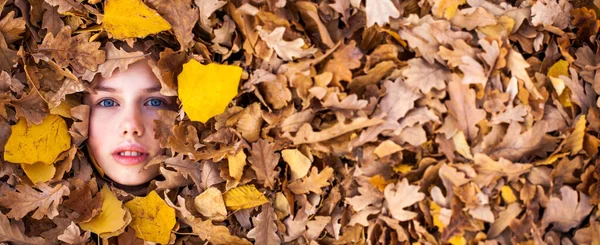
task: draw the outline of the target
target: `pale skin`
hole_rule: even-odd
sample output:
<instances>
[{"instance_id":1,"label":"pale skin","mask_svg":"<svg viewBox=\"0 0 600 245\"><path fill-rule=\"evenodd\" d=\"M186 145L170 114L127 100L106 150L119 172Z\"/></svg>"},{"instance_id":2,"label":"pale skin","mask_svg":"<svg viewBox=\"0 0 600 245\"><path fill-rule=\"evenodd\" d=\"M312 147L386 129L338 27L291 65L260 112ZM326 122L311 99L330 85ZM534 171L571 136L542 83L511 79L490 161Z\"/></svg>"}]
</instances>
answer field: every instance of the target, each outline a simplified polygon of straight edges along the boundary
<instances>
[{"instance_id":1,"label":"pale skin","mask_svg":"<svg viewBox=\"0 0 600 245\"><path fill-rule=\"evenodd\" d=\"M146 183L158 175L158 165L154 165L146 169L143 167L154 157L164 153L159 144L159 140L154 138L154 126L153 121L159 119L158 110L166 110L172 108L176 104L175 97L171 97L160 94L160 83L147 63L147 58L132 64L125 72L115 71L111 77L102 79L94 85L93 90L97 93L86 95L84 101L91 109L89 124L89 132L88 145L98 164L109 178L122 185L133 186Z\"/></svg>"}]
</instances>

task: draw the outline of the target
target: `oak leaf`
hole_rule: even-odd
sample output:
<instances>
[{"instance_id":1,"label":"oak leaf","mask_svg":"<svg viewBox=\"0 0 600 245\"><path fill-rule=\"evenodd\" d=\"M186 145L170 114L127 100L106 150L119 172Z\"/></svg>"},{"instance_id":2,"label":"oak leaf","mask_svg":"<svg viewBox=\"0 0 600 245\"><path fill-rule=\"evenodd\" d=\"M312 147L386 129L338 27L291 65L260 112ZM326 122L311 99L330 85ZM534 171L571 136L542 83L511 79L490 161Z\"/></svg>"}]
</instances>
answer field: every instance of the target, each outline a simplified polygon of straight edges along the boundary
<instances>
[{"instance_id":1,"label":"oak leaf","mask_svg":"<svg viewBox=\"0 0 600 245\"><path fill-rule=\"evenodd\" d=\"M115 39L136 38L143 38L150 34L154 34L171 29L171 25L154 10L145 5L141 0L109 0L106 4L104 10L103 26Z\"/></svg>"},{"instance_id":2,"label":"oak leaf","mask_svg":"<svg viewBox=\"0 0 600 245\"><path fill-rule=\"evenodd\" d=\"M29 237L25 235L23 231L20 230L19 225L10 222L10 221L4 214L0 213L0 242L13 242L19 244L43 244L45 240L41 237Z\"/></svg>"},{"instance_id":3,"label":"oak leaf","mask_svg":"<svg viewBox=\"0 0 600 245\"><path fill-rule=\"evenodd\" d=\"M352 81L352 71L350 70L360 67L363 54L360 49L356 47L356 41L352 41L347 45L344 44L333 53L333 59L329 60L325 65L323 72L333 72L333 78L332 82L335 84L339 84L340 81Z\"/></svg>"},{"instance_id":4,"label":"oak leaf","mask_svg":"<svg viewBox=\"0 0 600 245\"><path fill-rule=\"evenodd\" d=\"M70 191L68 187L60 183L52 187L44 183L40 183L35 187L40 190L38 191L26 185L18 185L15 191L8 189L2 189L3 196L0 197L0 205L12 210L6 214L8 217L20 220L31 211L36 210L30 217L39 220L46 216L51 219L59 214L57 207L62 201L62 196L69 195Z\"/></svg>"},{"instance_id":5,"label":"oak leaf","mask_svg":"<svg viewBox=\"0 0 600 245\"><path fill-rule=\"evenodd\" d=\"M255 244L264 244L268 245L275 244L281 244L281 240L277 233L278 229L275 221L277 218L274 211L272 206L268 203L262 205L262 212L256 217L251 218L255 227L249 231L247 236L254 239Z\"/></svg>"},{"instance_id":6,"label":"oak leaf","mask_svg":"<svg viewBox=\"0 0 600 245\"><path fill-rule=\"evenodd\" d=\"M3 17L0 21L0 32L4 37L6 43L13 43L23 37L19 36L24 33L25 29L25 25L26 23L23 17L15 18L14 19L15 11L11 11Z\"/></svg>"},{"instance_id":7,"label":"oak leaf","mask_svg":"<svg viewBox=\"0 0 600 245\"><path fill-rule=\"evenodd\" d=\"M64 232L64 233L58 236L57 238L61 241L65 242L69 244L77 245L82 244L86 244L88 241L90 237L90 232L88 231L84 232L83 236L80 234L81 232L78 226L72 221L71 222L71 223Z\"/></svg>"},{"instance_id":8,"label":"oak leaf","mask_svg":"<svg viewBox=\"0 0 600 245\"><path fill-rule=\"evenodd\" d=\"M252 185L245 185L243 186L236 187L229 190L223 194L223 198L226 207L230 210L236 210L252 208L259 206L270 201Z\"/></svg>"},{"instance_id":9,"label":"oak leaf","mask_svg":"<svg viewBox=\"0 0 600 245\"><path fill-rule=\"evenodd\" d=\"M186 50L192 46L193 46L193 35L192 30L198 20L198 11L193 7L191 0L179 0L175 1L169 0L150 0L145 2L158 11L171 25L174 33L180 45L182 50Z\"/></svg>"},{"instance_id":10,"label":"oak leaf","mask_svg":"<svg viewBox=\"0 0 600 245\"><path fill-rule=\"evenodd\" d=\"M459 6L466 3L468 1L464 0L435 0L432 9L434 16L439 17L443 17L449 20L453 19Z\"/></svg>"},{"instance_id":11,"label":"oak leaf","mask_svg":"<svg viewBox=\"0 0 600 245\"><path fill-rule=\"evenodd\" d=\"M446 87L446 82L450 80L450 71L445 67L437 63L431 64L425 60L421 58L413 58L408 61L408 68L402 71L402 75L406 78L405 83L410 86L418 88L425 94L430 92L434 88L440 90Z\"/></svg>"},{"instance_id":12,"label":"oak leaf","mask_svg":"<svg viewBox=\"0 0 600 245\"><path fill-rule=\"evenodd\" d=\"M213 23L212 23L210 18L213 13L218 10L222 8L227 3L226 1L214 0L196 0L194 1L196 5L197 7L198 5L199 17L199 22L201 27L205 30L209 32L212 30Z\"/></svg>"},{"instance_id":13,"label":"oak leaf","mask_svg":"<svg viewBox=\"0 0 600 245\"><path fill-rule=\"evenodd\" d=\"M531 8L531 12L532 16L531 22L534 26L545 25L553 25L561 29L567 28L570 22L571 18L570 13L572 6L567 0L540 0L535 2Z\"/></svg>"},{"instance_id":14,"label":"oak leaf","mask_svg":"<svg viewBox=\"0 0 600 245\"><path fill-rule=\"evenodd\" d=\"M183 70L178 76L178 95L182 102L184 110L192 121L199 121L204 123L212 117L223 112L231 100L236 96L239 82L242 72L240 67L229 65L224 65L212 63L207 65L201 64L197 61L193 59L183 65Z\"/></svg>"},{"instance_id":15,"label":"oak leaf","mask_svg":"<svg viewBox=\"0 0 600 245\"><path fill-rule=\"evenodd\" d=\"M389 22L389 18L398 18L400 15L400 13L394 4L389 0L366 0L365 7L367 18L367 22L366 26L369 27L375 24L382 26Z\"/></svg>"},{"instance_id":16,"label":"oak leaf","mask_svg":"<svg viewBox=\"0 0 600 245\"><path fill-rule=\"evenodd\" d=\"M251 165L251 168L256 172L256 176L259 182L260 183L269 188L274 188L276 179L279 173L279 169L276 169L278 163L280 158L280 154L274 152L274 144L269 142L264 139L259 139L258 141L253 143L250 151L251 155L248 159Z\"/></svg>"},{"instance_id":17,"label":"oak leaf","mask_svg":"<svg viewBox=\"0 0 600 245\"><path fill-rule=\"evenodd\" d=\"M86 69L93 71L97 70L98 65L105 62L106 56L105 51L99 49L101 44L100 42L89 42L89 34L81 33L71 38L72 31L70 26L66 26L61 29L59 33L55 35L51 33L47 33L42 43L37 49L44 57L39 57L47 60L49 57L53 58L60 67L66 67L69 65L76 71L82 72Z\"/></svg>"},{"instance_id":18,"label":"oak leaf","mask_svg":"<svg viewBox=\"0 0 600 245\"><path fill-rule=\"evenodd\" d=\"M553 229L564 232L566 232L572 228L578 226L583 220L590 213L593 208L590 204L588 196L580 192L574 190L568 186L562 186L560 189L562 199L555 196L551 196L541 221L542 223L542 228L545 229L548 225L553 224Z\"/></svg>"},{"instance_id":19,"label":"oak leaf","mask_svg":"<svg viewBox=\"0 0 600 245\"><path fill-rule=\"evenodd\" d=\"M385 199L387 203L387 207L392 217L397 220L401 221L405 221L410 220L416 217L417 213L410 211L404 210L404 208L408 207L424 199L425 195L419 192L419 186L414 186L409 184L407 179L403 177L402 181L395 184L393 183L388 184L384 190Z\"/></svg>"},{"instance_id":20,"label":"oak leaf","mask_svg":"<svg viewBox=\"0 0 600 245\"><path fill-rule=\"evenodd\" d=\"M289 184L288 186L291 191L296 194L307 194L311 192L318 194L322 194L322 188L330 185L329 180L333 178L334 173L332 167L326 167L319 173L317 167L313 166L309 175L301 179L299 179Z\"/></svg>"},{"instance_id":21,"label":"oak leaf","mask_svg":"<svg viewBox=\"0 0 600 245\"><path fill-rule=\"evenodd\" d=\"M548 124L544 121L538 121L532 128L521 134L521 127L517 121L510 124L506 132L506 134L500 143L492 147L489 155L493 157L499 158L501 157L513 161L519 160L523 157L527 156L542 147L541 143L544 137Z\"/></svg>"},{"instance_id":22,"label":"oak leaf","mask_svg":"<svg viewBox=\"0 0 600 245\"><path fill-rule=\"evenodd\" d=\"M8 47L8 45L4 38L2 33L0 33L0 69L4 71L10 71L11 68L18 56L17 55L17 51L14 50Z\"/></svg>"},{"instance_id":23,"label":"oak leaf","mask_svg":"<svg viewBox=\"0 0 600 245\"><path fill-rule=\"evenodd\" d=\"M311 48L305 49L301 48L305 45L305 41L300 38L295 39L292 41L287 41L283 40L283 36L285 31L285 27L276 27L273 31L269 32L264 30L262 26L257 26L258 33L262 40L265 41L268 47L275 50L275 51L279 57L286 61L290 61L296 58L302 58L313 54L318 50L315 48Z\"/></svg>"},{"instance_id":24,"label":"oak leaf","mask_svg":"<svg viewBox=\"0 0 600 245\"><path fill-rule=\"evenodd\" d=\"M74 211L71 215L73 220L78 223L83 222L87 222L100 213L103 203L103 195L98 193L97 183L94 178L90 181L82 187L78 189L74 190L70 193L69 198L62 203L63 206ZM91 196L96 195L93 197Z\"/></svg>"},{"instance_id":25,"label":"oak leaf","mask_svg":"<svg viewBox=\"0 0 600 245\"><path fill-rule=\"evenodd\" d=\"M33 164L38 162L42 162L46 164L52 164L61 153L69 149L71 145L70 138L67 128L66 122L59 116L50 114L44 119L40 125L33 125L28 127L25 120L21 119L18 123L12 126L12 133L5 146L4 153L4 159L14 163Z\"/></svg>"},{"instance_id":26,"label":"oak leaf","mask_svg":"<svg viewBox=\"0 0 600 245\"><path fill-rule=\"evenodd\" d=\"M153 242L165 244L169 243L171 232L176 223L175 216L175 210L166 204L164 200L155 191L151 191L146 197L136 197L124 205L131 211L132 220L129 225L134 228L137 237L149 242Z\"/></svg>"},{"instance_id":27,"label":"oak leaf","mask_svg":"<svg viewBox=\"0 0 600 245\"><path fill-rule=\"evenodd\" d=\"M98 70L102 75L102 77L106 78L111 77L114 71L118 68L120 72L124 72L128 67L129 65L134 63L139 60L144 59L144 53L141 51L131 52L127 52L121 48L116 48L112 42L108 42L105 47L106 57L106 62L105 62L98 66Z\"/></svg>"},{"instance_id":28,"label":"oak leaf","mask_svg":"<svg viewBox=\"0 0 600 245\"><path fill-rule=\"evenodd\" d=\"M283 137L289 138L291 140L297 145L302 144L319 142L331 139L349 132L359 129L380 124L384 122L381 118L372 118L360 117L354 119L348 123L343 122L338 122L332 126L326 129L323 129L317 132L314 131L309 123L304 123L299 129L295 136L291 136L290 132L284 132Z\"/></svg>"},{"instance_id":29,"label":"oak leaf","mask_svg":"<svg viewBox=\"0 0 600 245\"><path fill-rule=\"evenodd\" d=\"M472 140L476 137L479 130L476 126L479 121L483 120L486 116L486 112L482 109L478 109L476 105L476 98L475 91L471 89L467 85L460 83L455 75L448 85L448 92L451 99L445 102L449 112L456 120L458 129L464 132L465 135L468 140Z\"/></svg>"}]
</instances>

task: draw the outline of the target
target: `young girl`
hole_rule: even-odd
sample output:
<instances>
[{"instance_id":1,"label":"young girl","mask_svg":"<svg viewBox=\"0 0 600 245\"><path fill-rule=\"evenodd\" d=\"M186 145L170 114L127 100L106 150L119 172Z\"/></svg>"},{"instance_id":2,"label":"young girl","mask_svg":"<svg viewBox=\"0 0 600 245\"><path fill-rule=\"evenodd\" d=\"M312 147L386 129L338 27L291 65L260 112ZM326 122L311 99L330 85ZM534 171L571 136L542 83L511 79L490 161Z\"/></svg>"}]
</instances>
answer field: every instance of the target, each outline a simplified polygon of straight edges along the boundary
<instances>
[{"instance_id":1,"label":"young girl","mask_svg":"<svg viewBox=\"0 0 600 245\"><path fill-rule=\"evenodd\" d=\"M159 93L161 86L148 64L148 57L131 64L126 71L115 71L110 78L98 78L92 85L93 93L87 94L84 99L85 103L91 107L89 123L89 136L87 144L89 154L100 175L122 189L141 189L136 187L145 187L149 181L158 175L158 164L144 170L144 166L154 157L165 152L159 145L159 140L154 138L154 131L153 120L159 119L158 110L176 109L176 97L165 96Z\"/></svg>"}]
</instances>

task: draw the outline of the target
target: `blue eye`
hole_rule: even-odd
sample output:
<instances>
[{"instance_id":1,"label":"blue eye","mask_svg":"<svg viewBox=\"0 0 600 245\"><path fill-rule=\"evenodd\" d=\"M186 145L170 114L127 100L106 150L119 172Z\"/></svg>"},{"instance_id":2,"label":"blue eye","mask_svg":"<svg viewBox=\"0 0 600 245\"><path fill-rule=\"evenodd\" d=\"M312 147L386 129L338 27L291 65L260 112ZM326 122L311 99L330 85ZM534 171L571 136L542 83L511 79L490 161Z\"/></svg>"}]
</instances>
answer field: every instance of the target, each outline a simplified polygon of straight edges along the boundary
<instances>
[{"instance_id":1,"label":"blue eye","mask_svg":"<svg viewBox=\"0 0 600 245\"><path fill-rule=\"evenodd\" d=\"M111 107L116 106L116 102L114 100L110 99L103 99L105 100L101 100L98 104L99 105L102 107Z\"/></svg>"},{"instance_id":2,"label":"blue eye","mask_svg":"<svg viewBox=\"0 0 600 245\"><path fill-rule=\"evenodd\" d=\"M163 105L163 101L162 101L158 99L153 98L153 99L148 100L148 102L146 102L146 104L154 107L159 107Z\"/></svg>"}]
</instances>

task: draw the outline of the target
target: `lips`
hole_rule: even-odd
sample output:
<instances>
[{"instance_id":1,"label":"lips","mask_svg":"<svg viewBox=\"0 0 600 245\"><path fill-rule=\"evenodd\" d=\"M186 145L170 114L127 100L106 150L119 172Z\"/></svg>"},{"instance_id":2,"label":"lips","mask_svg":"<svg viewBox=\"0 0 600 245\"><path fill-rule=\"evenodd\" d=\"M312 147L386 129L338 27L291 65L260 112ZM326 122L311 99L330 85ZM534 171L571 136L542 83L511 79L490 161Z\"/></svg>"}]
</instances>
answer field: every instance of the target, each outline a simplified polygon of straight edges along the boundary
<instances>
[{"instance_id":1,"label":"lips","mask_svg":"<svg viewBox=\"0 0 600 245\"><path fill-rule=\"evenodd\" d=\"M140 164L144 162L148 159L149 155L148 151L142 145L135 143L125 143L116 148L112 153L113 159L118 163L124 165L135 165Z\"/></svg>"}]
</instances>

